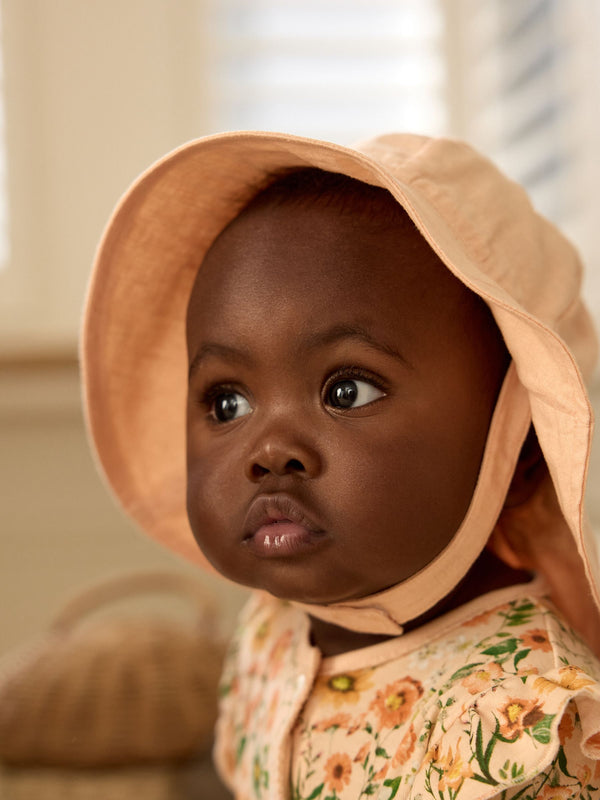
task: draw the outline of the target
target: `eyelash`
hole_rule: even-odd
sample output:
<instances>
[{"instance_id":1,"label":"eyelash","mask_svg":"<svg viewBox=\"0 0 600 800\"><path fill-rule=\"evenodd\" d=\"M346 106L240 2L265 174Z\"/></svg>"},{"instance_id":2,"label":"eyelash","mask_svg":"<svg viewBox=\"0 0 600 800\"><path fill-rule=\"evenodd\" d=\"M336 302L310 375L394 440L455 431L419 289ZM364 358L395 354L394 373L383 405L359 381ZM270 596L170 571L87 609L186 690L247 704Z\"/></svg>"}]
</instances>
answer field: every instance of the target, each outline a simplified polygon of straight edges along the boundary
<instances>
[{"instance_id":1,"label":"eyelash","mask_svg":"<svg viewBox=\"0 0 600 800\"><path fill-rule=\"evenodd\" d=\"M384 393L388 393L388 387L382 378L376 374L359 367L349 366L339 368L329 375L324 384L321 392L321 396L324 401L327 397L330 389L338 382L345 380L357 380L364 381L371 384L376 388Z\"/></svg>"},{"instance_id":2,"label":"eyelash","mask_svg":"<svg viewBox=\"0 0 600 800\"><path fill-rule=\"evenodd\" d=\"M217 383L209 386L201 393L198 399L198 405L206 409L210 416L210 411L216 399L221 395L229 393L238 393L248 397L250 393L245 389L233 383L224 382L226 383Z\"/></svg>"},{"instance_id":3,"label":"eyelash","mask_svg":"<svg viewBox=\"0 0 600 800\"><path fill-rule=\"evenodd\" d=\"M337 369L328 376L323 385L320 395L323 402L327 405L326 400L330 389L338 382L345 380L359 380L369 383L382 392L387 394L388 388L385 382L379 375L359 367L345 366ZM212 385L202 392L197 402L199 406L205 409L207 417L213 424L220 425L226 424L215 418L213 410L214 403L219 396L229 393L241 393L247 400L251 397L250 393L245 389L233 383L226 382Z\"/></svg>"}]
</instances>

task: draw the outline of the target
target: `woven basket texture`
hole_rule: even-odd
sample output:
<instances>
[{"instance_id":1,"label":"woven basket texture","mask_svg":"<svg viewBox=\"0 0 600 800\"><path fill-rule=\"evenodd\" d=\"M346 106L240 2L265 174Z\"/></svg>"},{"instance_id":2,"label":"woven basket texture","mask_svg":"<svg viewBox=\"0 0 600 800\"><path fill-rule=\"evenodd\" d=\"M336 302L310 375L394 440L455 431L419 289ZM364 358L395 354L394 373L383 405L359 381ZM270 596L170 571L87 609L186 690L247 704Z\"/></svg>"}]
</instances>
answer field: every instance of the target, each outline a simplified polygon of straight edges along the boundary
<instances>
[{"instance_id":1,"label":"woven basket texture","mask_svg":"<svg viewBox=\"0 0 600 800\"><path fill-rule=\"evenodd\" d=\"M111 579L85 590L62 609L47 634L37 645L0 670L0 759L5 765L93 768L184 761L206 755L211 748L217 709L217 689L224 649L215 632L215 607L202 584L182 573L140 573ZM167 618L157 613L133 614L114 607L109 614L93 614L116 601L154 593L179 595L193 608L186 620Z\"/></svg>"},{"instance_id":2,"label":"woven basket texture","mask_svg":"<svg viewBox=\"0 0 600 800\"><path fill-rule=\"evenodd\" d=\"M174 765L76 770L57 767L25 768L8 768L0 773L0 797L4 800L137 800L231 800L231 796L220 782L209 759Z\"/></svg>"}]
</instances>

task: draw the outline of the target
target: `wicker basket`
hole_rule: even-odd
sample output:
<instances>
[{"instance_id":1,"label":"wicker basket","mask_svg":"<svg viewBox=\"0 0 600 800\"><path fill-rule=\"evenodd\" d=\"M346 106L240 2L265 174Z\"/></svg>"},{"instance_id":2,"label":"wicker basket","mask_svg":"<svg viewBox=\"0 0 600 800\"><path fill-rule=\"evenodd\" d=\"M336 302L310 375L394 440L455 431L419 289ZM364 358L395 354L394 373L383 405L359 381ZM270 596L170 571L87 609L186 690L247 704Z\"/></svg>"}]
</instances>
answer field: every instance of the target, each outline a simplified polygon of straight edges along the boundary
<instances>
[{"instance_id":1,"label":"wicker basket","mask_svg":"<svg viewBox=\"0 0 600 800\"><path fill-rule=\"evenodd\" d=\"M218 779L210 760L195 760L175 765L147 766L76 770L57 767L10 767L0 770L0 799L5 800L139 800L212 800L229 800L231 796Z\"/></svg>"},{"instance_id":2,"label":"wicker basket","mask_svg":"<svg viewBox=\"0 0 600 800\"><path fill-rule=\"evenodd\" d=\"M181 573L155 572L123 575L92 586L69 602L55 619L48 633L28 650L13 656L0 665L0 760L4 765L2 798L135 797L153 798L218 797L218 793L183 793L183 784L190 784L190 775L206 773L203 783L212 778L209 755L216 716L217 688L224 648L216 634L214 606L201 583ZM96 614L114 602L160 592L183 597L194 613L184 621L158 613L131 614L111 607L110 613ZM47 794L52 784L56 794Z\"/></svg>"}]
</instances>

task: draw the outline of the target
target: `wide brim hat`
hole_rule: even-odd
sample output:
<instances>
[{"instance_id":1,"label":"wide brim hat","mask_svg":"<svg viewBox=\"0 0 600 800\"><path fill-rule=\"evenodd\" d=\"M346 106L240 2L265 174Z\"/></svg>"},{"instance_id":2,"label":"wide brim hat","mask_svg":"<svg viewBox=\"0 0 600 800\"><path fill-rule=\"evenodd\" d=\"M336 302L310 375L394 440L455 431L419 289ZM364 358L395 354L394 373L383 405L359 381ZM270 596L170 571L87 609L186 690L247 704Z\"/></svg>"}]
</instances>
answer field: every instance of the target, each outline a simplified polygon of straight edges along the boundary
<instances>
[{"instance_id":1,"label":"wide brim hat","mask_svg":"<svg viewBox=\"0 0 600 800\"><path fill-rule=\"evenodd\" d=\"M208 566L193 537L186 515L186 450L185 439L187 375L185 332L186 308L195 276L211 243L272 174L284 168L318 167L388 189L450 271L489 305L511 353L520 382L527 392L531 415L561 509L583 564L595 603L600 607L600 578L593 536L584 518L584 494L592 437L592 412L583 379L590 375L596 358L596 337L580 295L582 269L576 250L554 226L534 211L525 191L464 142L405 134L389 134L350 148L296 136L261 132L235 132L206 137L186 144L156 163L132 185L113 213L98 250L85 311L81 351L86 418L102 471L124 509L149 535L196 563Z\"/></svg>"}]
</instances>

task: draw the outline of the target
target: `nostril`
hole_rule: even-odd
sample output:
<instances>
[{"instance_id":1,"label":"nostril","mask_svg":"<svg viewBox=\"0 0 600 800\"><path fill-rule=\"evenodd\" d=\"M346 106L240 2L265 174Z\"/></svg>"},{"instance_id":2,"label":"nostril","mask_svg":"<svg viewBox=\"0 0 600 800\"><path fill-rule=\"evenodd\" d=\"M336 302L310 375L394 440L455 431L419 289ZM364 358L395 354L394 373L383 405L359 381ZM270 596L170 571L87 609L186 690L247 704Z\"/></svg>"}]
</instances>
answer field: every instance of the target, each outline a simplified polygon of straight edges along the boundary
<instances>
[{"instance_id":1,"label":"nostril","mask_svg":"<svg viewBox=\"0 0 600 800\"><path fill-rule=\"evenodd\" d=\"M269 470L257 463L254 463L251 468L251 478L256 479L261 478L269 472Z\"/></svg>"},{"instance_id":2,"label":"nostril","mask_svg":"<svg viewBox=\"0 0 600 800\"><path fill-rule=\"evenodd\" d=\"M305 473L306 469L302 461L296 458L291 458L284 462L268 464L266 467L258 461L254 462L250 468L250 476L252 480L258 480L270 473L281 475L299 473Z\"/></svg>"}]
</instances>

